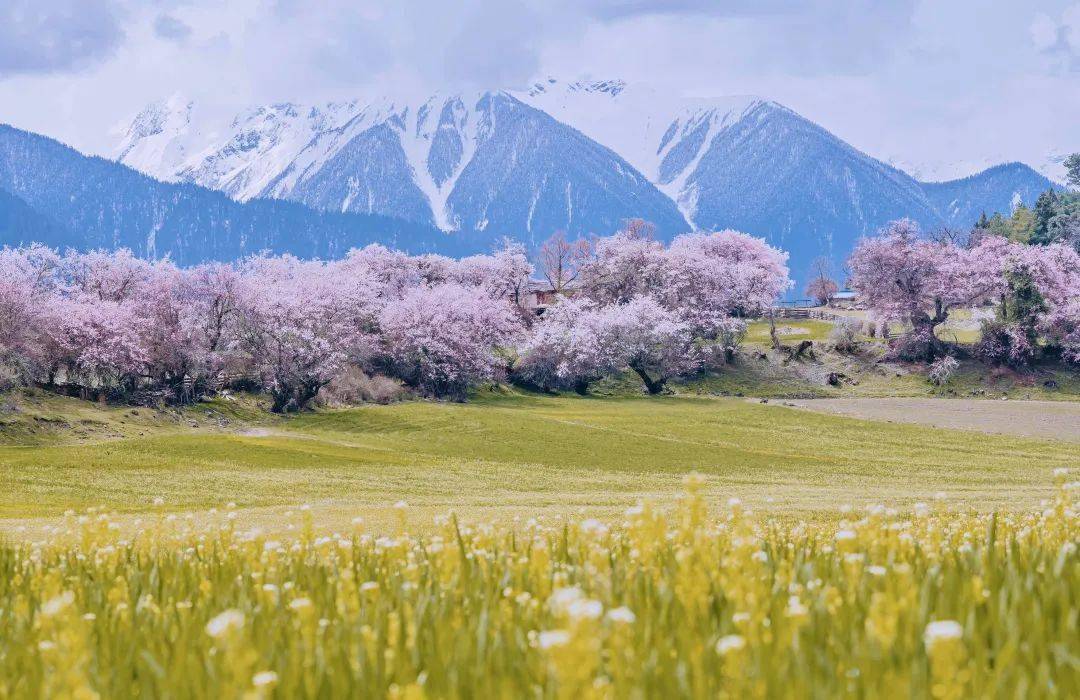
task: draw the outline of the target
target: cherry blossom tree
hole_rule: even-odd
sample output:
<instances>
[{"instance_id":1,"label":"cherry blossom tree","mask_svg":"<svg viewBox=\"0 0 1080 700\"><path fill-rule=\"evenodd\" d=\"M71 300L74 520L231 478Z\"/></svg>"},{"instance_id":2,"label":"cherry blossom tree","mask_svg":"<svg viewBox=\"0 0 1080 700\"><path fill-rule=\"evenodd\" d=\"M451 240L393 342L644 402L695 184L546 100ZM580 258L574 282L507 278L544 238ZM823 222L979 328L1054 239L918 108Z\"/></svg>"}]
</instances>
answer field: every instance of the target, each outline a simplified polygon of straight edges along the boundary
<instances>
[{"instance_id":1,"label":"cherry blossom tree","mask_svg":"<svg viewBox=\"0 0 1080 700\"><path fill-rule=\"evenodd\" d=\"M569 386L579 393L586 393L589 385L605 376L628 370L638 374L650 395L660 393L671 378L694 371L700 366L702 357L695 346L691 326L676 313L665 308L650 296L641 296L622 304L599 305L588 299L561 300L545 315L521 348L517 371L522 378L547 390Z\"/></svg>"},{"instance_id":2,"label":"cherry blossom tree","mask_svg":"<svg viewBox=\"0 0 1080 700\"><path fill-rule=\"evenodd\" d=\"M211 351L200 327L196 302L190 280L193 273L182 271L166 261L153 266L129 302L138 325L140 343L145 353L146 373L151 382L171 390L178 400L187 400L188 379L194 384L204 384L210 371Z\"/></svg>"},{"instance_id":3,"label":"cherry blossom tree","mask_svg":"<svg viewBox=\"0 0 1080 700\"><path fill-rule=\"evenodd\" d=\"M454 283L422 286L409 290L401 300L386 307L381 315L382 342L388 369L408 385L431 395L463 400L469 387L482 381L495 379L507 364L497 351L512 344L521 330L521 319L507 300L491 300L472 287Z\"/></svg>"},{"instance_id":4,"label":"cherry blossom tree","mask_svg":"<svg viewBox=\"0 0 1080 700\"><path fill-rule=\"evenodd\" d=\"M272 397L272 411L289 412L303 409L342 368L348 357L348 349L360 342L361 329L356 327L347 307L340 302L339 290L318 261L304 262L290 256L277 258L258 258L248 261L244 270L245 289L238 342L250 359L253 368Z\"/></svg>"},{"instance_id":5,"label":"cherry blossom tree","mask_svg":"<svg viewBox=\"0 0 1080 700\"><path fill-rule=\"evenodd\" d=\"M370 291L371 298L380 304L401 298L406 291L425 281L421 265L421 259L430 265L439 264L443 269L440 275L445 276L447 266L453 262L440 256L427 256L423 258L414 258L400 251L392 250L380 245L372 244L364 248L351 250L343 260L327 263L328 273L338 277L339 281L349 280L363 283Z\"/></svg>"},{"instance_id":6,"label":"cherry blossom tree","mask_svg":"<svg viewBox=\"0 0 1080 700\"><path fill-rule=\"evenodd\" d=\"M929 361L941 353L941 344L933 330L947 319L952 309L970 306L1001 295L1005 285L1001 264L1014 245L998 237L987 237L968 250L949 243L920 239L917 225L909 219L891 222L878 236L860 241L849 260L853 285L873 312L882 320L899 320L910 324L911 330L903 341L906 354Z\"/></svg>"},{"instance_id":7,"label":"cherry blossom tree","mask_svg":"<svg viewBox=\"0 0 1080 700\"><path fill-rule=\"evenodd\" d=\"M102 301L123 302L138 293L139 287L149 279L152 271L152 265L144 260L137 258L127 248L114 251L95 250L84 253L72 251L65 254L62 260L63 274L73 293Z\"/></svg>"},{"instance_id":8,"label":"cherry blossom tree","mask_svg":"<svg viewBox=\"0 0 1080 700\"><path fill-rule=\"evenodd\" d=\"M563 300L547 311L521 349L517 372L526 380L547 389L570 386L581 392L602 376L629 369L637 373L650 393L659 393L671 377L697 369L704 359L695 339L716 343L729 361L746 326L735 317L763 312L790 284L784 253L751 236L733 231L688 234L676 238L668 248L652 239L648 227L632 223L623 231L594 241L592 256L581 264L574 300Z\"/></svg>"},{"instance_id":9,"label":"cherry blossom tree","mask_svg":"<svg viewBox=\"0 0 1080 700\"><path fill-rule=\"evenodd\" d=\"M342 260L324 261L261 254L235 264L211 263L184 270L166 261L146 262L125 251L56 252L40 247L0 251L0 361L37 381L61 381L85 392L132 396L134 391L168 392L183 402L215 387L218 378L238 373L271 394L273 411L299 411L347 367L389 371L423 393L461 399L475 383L500 377L509 362L511 346L520 347L517 373L546 388L574 388L584 393L590 383L610 374L633 370L652 394L661 391L670 378L700 366L699 339L731 351L743 326L734 316L766 307L788 284L784 255L758 240L736 232L684 235L667 248L652 239L649 225L632 220L622 232L601 240L581 267L582 291L554 306L528 334L522 304L532 270L521 245L507 243L493 253L456 260L430 255L413 257L378 245L350 251ZM565 285L580 244L559 244L560 283Z\"/></svg>"},{"instance_id":10,"label":"cherry blossom tree","mask_svg":"<svg viewBox=\"0 0 1080 700\"><path fill-rule=\"evenodd\" d=\"M198 345L207 355L210 373L220 371L225 365L231 349L231 340L236 337L236 326L240 318L244 285L242 277L234 265L220 263L209 263L195 267L182 276L183 294L188 307L187 314Z\"/></svg>"},{"instance_id":11,"label":"cherry blossom tree","mask_svg":"<svg viewBox=\"0 0 1080 700\"><path fill-rule=\"evenodd\" d=\"M588 241L584 239L569 240L564 231L558 231L542 244L538 252L538 259L542 273L553 290L558 293L562 293L577 279L581 264L589 258L590 248Z\"/></svg>"},{"instance_id":12,"label":"cherry blossom tree","mask_svg":"<svg viewBox=\"0 0 1080 700\"><path fill-rule=\"evenodd\" d=\"M786 263L786 254L747 234L729 230L720 232L687 234L677 237L668 248L635 230L631 229L595 241L593 256L581 265L580 293L601 305L626 303L637 297L651 295L667 309L678 312L696 331L708 337L714 336L717 325L733 315L748 315L760 313L771 305L790 285Z\"/></svg>"},{"instance_id":13,"label":"cherry blossom tree","mask_svg":"<svg viewBox=\"0 0 1080 700\"><path fill-rule=\"evenodd\" d=\"M787 254L770 246L762 240L737 231L726 230L721 232L688 234L677 237L671 244L664 257L662 283L654 294L667 309L678 312L700 335L713 339L728 317L762 314L791 285L786 264Z\"/></svg>"},{"instance_id":14,"label":"cherry blossom tree","mask_svg":"<svg viewBox=\"0 0 1080 700\"><path fill-rule=\"evenodd\" d=\"M640 229L629 228L610 236L597 239L594 244L592 257L581 264L579 275L580 294L602 305L627 303L635 297L656 292L664 286L666 268L664 247Z\"/></svg>"},{"instance_id":15,"label":"cherry blossom tree","mask_svg":"<svg viewBox=\"0 0 1080 700\"><path fill-rule=\"evenodd\" d=\"M830 271L831 263L827 257L822 256L815 259L812 263L813 276L805 290L806 294L823 306L828 305L839 289L838 285L831 277Z\"/></svg>"},{"instance_id":16,"label":"cherry blossom tree","mask_svg":"<svg viewBox=\"0 0 1080 700\"><path fill-rule=\"evenodd\" d=\"M508 300L518 308L524 311L525 295L528 289L528 283L534 269L526 257L524 247L517 243L507 240L500 249L490 255L476 255L463 258L451 266L449 279L461 285L476 287L490 298L497 300Z\"/></svg>"},{"instance_id":17,"label":"cherry blossom tree","mask_svg":"<svg viewBox=\"0 0 1080 700\"><path fill-rule=\"evenodd\" d=\"M10 381L25 382L41 375L46 368L41 330L45 311L55 290L60 258L53 250L40 245L34 245L26 248L14 249L6 247L0 250L0 362Z\"/></svg>"},{"instance_id":18,"label":"cherry blossom tree","mask_svg":"<svg viewBox=\"0 0 1080 700\"><path fill-rule=\"evenodd\" d=\"M1080 364L1080 254L1068 244L1058 243L1044 246L1016 246L1005 260L1005 267L1011 271L1019 270L1030 277L1042 300L1038 308L1038 315L1034 322L1037 332L1043 335L1051 346L1058 348L1066 361Z\"/></svg>"},{"instance_id":19,"label":"cherry blossom tree","mask_svg":"<svg viewBox=\"0 0 1080 700\"><path fill-rule=\"evenodd\" d=\"M838 286L832 279L816 277L808 283L804 293L816 301L819 305L824 306L828 304L839 290Z\"/></svg>"},{"instance_id":20,"label":"cherry blossom tree","mask_svg":"<svg viewBox=\"0 0 1080 700\"><path fill-rule=\"evenodd\" d=\"M138 388L139 379L145 375L149 359L141 332L141 323L135 312L135 306L129 303L82 297L59 297L51 300L43 322L43 343L50 367L63 371L68 384L80 387L86 392L93 391L126 396Z\"/></svg>"},{"instance_id":21,"label":"cherry blossom tree","mask_svg":"<svg viewBox=\"0 0 1080 700\"><path fill-rule=\"evenodd\" d=\"M693 344L691 326L676 313L665 308L650 296L633 298L628 304L608 306L603 312L598 325L601 342L609 347L619 362L638 374L650 394L659 394L671 378L692 372L699 367L700 358Z\"/></svg>"},{"instance_id":22,"label":"cherry blossom tree","mask_svg":"<svg viewBox=\"0 0 1080 700\"><path fill-rule=\"evenodd\" d=\"M535 326L519 348L519 357L514 374L520 379L546 391L571 388L581 395L586 394L591 383L622 370L619 357L610 343L612 336L605 332L605 316L595 302L584 298L564 298L555 303Z\"/></svg>"}]
</instances>

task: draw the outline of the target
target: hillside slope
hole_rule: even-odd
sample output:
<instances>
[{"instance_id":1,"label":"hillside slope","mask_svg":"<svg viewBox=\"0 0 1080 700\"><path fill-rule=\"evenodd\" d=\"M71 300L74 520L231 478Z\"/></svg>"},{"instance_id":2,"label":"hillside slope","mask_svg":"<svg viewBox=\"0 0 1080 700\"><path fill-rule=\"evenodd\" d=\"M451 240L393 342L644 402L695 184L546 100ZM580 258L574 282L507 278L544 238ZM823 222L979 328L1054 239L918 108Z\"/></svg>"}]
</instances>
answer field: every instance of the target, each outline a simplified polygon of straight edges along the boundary
<instances>
[{"instance_id":1,"label":"hillside slope","mask_svg":"<svg viewBox=\"0 0 1080 700\"><path fill-rule=\"evenodd\" d=\"M1009 213L1022 203L1031 208L1040 194L1052 188L1063 189L1025 164L1013 162L999 165L965 178L944 182L922 183L922 189L948 225L955 227L971 227L984 212L989 215L995 212Z\"/></svg>"},{"instance_id":2,"label":"hillside slope","mask_svg":"<svg viewBox=\"0 0 1080 700\"><path fill-rule=\"evenodd\" d=\"M155 258L168 256L183 265L210 259L229 260L264 250L310 257L343 255L349 248L378 241L414 252L434 251L459 254L476 250L469 243L428 226L375 215L319 213L296 203L259 199L240 204L221 193L194 185L163 183L112 161L87 156L48 138L0 124L0 187L27 205L21 210L19 225L6 231L0 243L18 243L35 240L58 247L95 248L127 247L140 256Z\"/></svg>"}]
</instances>

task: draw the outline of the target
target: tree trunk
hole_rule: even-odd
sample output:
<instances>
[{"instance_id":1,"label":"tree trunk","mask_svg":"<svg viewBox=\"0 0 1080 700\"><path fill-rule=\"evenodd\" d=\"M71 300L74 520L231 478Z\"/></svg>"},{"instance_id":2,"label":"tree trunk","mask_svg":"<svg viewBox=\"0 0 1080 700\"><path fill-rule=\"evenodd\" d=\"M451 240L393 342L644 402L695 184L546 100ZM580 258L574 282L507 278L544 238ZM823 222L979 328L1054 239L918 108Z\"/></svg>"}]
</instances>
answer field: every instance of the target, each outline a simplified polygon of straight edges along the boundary
<instances>
[{"instance_id":1,"label":"tree trunk","mask_svg":"<svg viewBox=\"0 0 1080 700\"><path fill-rule=\"evenodd\" d=\"M773 311L770 309L768 317L770 329L770 336L773 349L779 351L782 345L777 334L774 315Z\"/></svg>"},{"instance_id":2,"label":"tree trunk","mask_svg":"<svg viewBox=\"0 0 1080 700\"><path fill-rule=\"evenodd\" d=\"M813 350L813 342L809 340L802 340L799 344L790 354L789 359L794 360L800 360L804 354L809 353L811 358L816 359Z\"/></svg>"},{"instance_id":3,"label":"tree trunk","mask_svg":"<svg viewBox=\"0 0 1080 700\"><path fill-rule=\"evenodd\" d=\"M273 401L271 411L275 413L287 413L300 411L306 407L311 400L315 398L322 386L318 384L306 383L295 387L290 387L272 392Z\"/></svg>"},{"instance_id":4,"label":"tree trunk","mask_svg":"<svg viewBox=\"0 0 1080 700\"><path fill-rule=\"evenodd\" d=\"M659 394L664 388L666 384L666 378L661 377L655 380L652 379L643 367L635 363L630 365L631 369L637 373L644 383L649 394L654 395Z\"/></svg>"},{"instance_id":5,"label":"tree trunk","mask_svg":"<svg viewBox=\"0 0 1080 700\"><path fill-rule=\"evenodd\" d=\"M931 362L943 353L942 342L936 337L935 328L947 318L947 313L943 315L940 311L932 317L924 312L920 314L911 316L912 327L912 334L917 342L926 343L921 353L925 362Z\"/></svg>"}]
</instances>

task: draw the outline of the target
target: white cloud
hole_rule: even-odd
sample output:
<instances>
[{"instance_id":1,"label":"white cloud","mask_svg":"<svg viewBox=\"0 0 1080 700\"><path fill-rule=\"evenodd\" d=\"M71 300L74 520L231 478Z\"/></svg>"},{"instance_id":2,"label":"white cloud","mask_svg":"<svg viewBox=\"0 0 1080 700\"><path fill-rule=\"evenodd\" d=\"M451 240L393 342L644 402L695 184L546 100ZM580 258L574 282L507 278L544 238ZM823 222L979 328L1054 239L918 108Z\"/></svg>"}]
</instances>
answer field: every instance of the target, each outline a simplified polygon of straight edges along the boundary
<instances>
[{"instance_id":1,"label":"white cloud","mask_svg":"<svg viewBox=\"0 0 1080 700\"><path fill-rule=\"evenodd\" d=\"M184 41L191 35L192 31L191 27L181 20L170 14L160 14L154 22L154 30L156 35L164 39L176 41Z\"/></svg>"},{"instance_id":2,"label":"white cloud","mask_svg":"<svg viewBox=\"0 0 1080 700\"><path fill-rule=\"evenodd\" d=\"M1080 3L1068 7L1062 14L1062 27L1064 31L1065 39L1073 53L1080 54Z\"/></svg>"},{"instance_id":3,"label":"white cloud","mask_svg":"<svg viewBox=\"0 0 1080 700\"><path fill-rule=\"evenodd\" d=\"M614 77L653 83L698 96L754 92L785 103L873 155L956 169L987 158L1016 158L1038 163L1048 152L1071 149L1080 99L1076 85L1080 6L1075 0L1039 0L1035 7L1009 2L906 0L737 0L721 3L704 0L427 0L321 0L14 0L16 5L37 8L47 36L70 36L73 7L99 7L98 40L39 61L39 71L5 69L5 30L0 27L0 120L59 137L82 148L105 153L113 144L107 128L148 103L178 91L226 112L250 103L288 100L315 101L381 94L410 94L438 89L517 87L544 75Z\"/></svg>"},{"instance_id":4,"label":"white cloud","mask_svg":"<svg viewBox=\"0 0 1080 700\"><path fill-rule=\"evenodd\" d=\"M1029 28L1030 35L1036 49L1043 51L1053 48L1058 43L1058 24L1050 17L1044 13L1037 13Z\"/></svg>"},{"instance_id":5,"label":"white cloud","mask_svg":"<svg viewBox=\"0 0 1080 700\"><path fill-rule=\"evenodd\" d=\"M36 0L5 0L0 6L0 75L44 73L80 69L108 55L120 42L123 36L114 4L108 0L53 0L47 3Z\"/></svg>"}]
</instances>

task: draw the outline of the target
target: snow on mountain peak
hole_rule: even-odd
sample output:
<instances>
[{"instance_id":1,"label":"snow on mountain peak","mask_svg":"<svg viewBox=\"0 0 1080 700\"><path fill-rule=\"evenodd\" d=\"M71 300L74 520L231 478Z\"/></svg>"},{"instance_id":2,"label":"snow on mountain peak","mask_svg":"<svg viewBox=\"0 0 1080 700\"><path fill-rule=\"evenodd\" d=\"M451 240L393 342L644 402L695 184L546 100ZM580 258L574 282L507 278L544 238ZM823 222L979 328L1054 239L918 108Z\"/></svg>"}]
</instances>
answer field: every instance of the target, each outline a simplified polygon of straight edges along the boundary
<instances>
[{"instance_id":1,"label":"snow on mountain peak","mask_svg":"<svg viewBox=\"0 0 1080 700\"><path fill-rule=\"evenodd\" d=\"M503 226L512 219L518 233L575 225L590 196L608 201L615 191L636 193L612 205L634 216L644 213L643 198L661 197L670 211L655 210L674 228L678 219L707 228L725 222L720 209L734 206L727 196L755 183L737 202L772 196L773 181L749 177L762 171L788 177L793 166L848 182L853 176L833 164L804 158L807 147L822 148L866 177L867 188L884 187L915 209L931 211L911 177L870 157L787 108L757 96L685 97L654 87L613 78L562 80L549 76L520 91L447 92L406 99L385 97L313 105L284 102L251 107L236 114L210 116L198 105L178 95L147 107L128 125L116 154L120 161L164 180L192 182L219 190L241 201L256 197L291 199L322 210L383 214L434 225L445 231ZM784 211L784 232L795 226L792 212Z\"/></svg>"},{"instance_id":2,"label":"snow on mountain peak","mask_svg":"<svg viewBox=\"0 0 1080 700\"><path fill-rule=\"evenodd\" d=\"M442 230L456 230L459 224L451 218L447 205L449 197L461 174L475 152L478 139L482 138L480 112L482 102L487 93L466 95L434 95L414 110L405 109L400 130L401 142L416 185L428 200L435 225Z\"/></svg>"},{"instance_id":3,"label":"snow on mountain peak","mask_svg":"<svg viewBox=\"0 0 1080 700\"><path fill-rule=\"evenodd\" d=\"M188 181L218 189L241 201L260 196L287 197L303 182L319 171L355 138L381 125L396 134L413 182L430 205L432 220L444 231L458 228L447 208L448 198L483 138L498 125L491 123L490 100L499 96L520 101L568 125L622 157L681 206L688 217L693 215L693 192L683 192L690 174L716 135L763 101L753 96L701 99L675 98L650 87L610 78L564 81L549 77L522 91L434 94L422 100L355 100L313 106L287 102L251 107L227 119L215 120L200 112L197 106L178 95L147 107L129 126L115 155L119 161L167 181ZM341 209L376 205L359 197L355 186L342 191Z\"/></svg>"},{"instance_id":4,"label":"snow on mountain peak","mask_svg":"<svg viewBox=\"0 0 1080 700\"><path fill-rule=\"evenodd\" d=\"M164 100L150 104L134 117L123 134L122 139L116 150L116 159L121 160L135 160L152 165L157 163L167 156L167 145L189 128L194 107L194 102L187 99L179 92ZM169 154L170 160L175 158L176 154ZM138 149L139 153L132 154Z\"/></svg>"},{"instance_id":5,"label":"snow on mountain peak","mask_svg":"<svg viewBox=\"0 0 1080 700\"><path fill-rule=\"evenodd\" d=\"M683 191L687 180L717 134L747 114L753 106L766 102L761 98L749 95L712 98L685 98L669 94L647 85L629 84L621 80L583 80L566 83L550 78L517 95L520 99L570 125L622 156L675 201L688 219L692 222L696 199L692 191Z\"/></svg>"}]
</instances>

